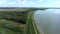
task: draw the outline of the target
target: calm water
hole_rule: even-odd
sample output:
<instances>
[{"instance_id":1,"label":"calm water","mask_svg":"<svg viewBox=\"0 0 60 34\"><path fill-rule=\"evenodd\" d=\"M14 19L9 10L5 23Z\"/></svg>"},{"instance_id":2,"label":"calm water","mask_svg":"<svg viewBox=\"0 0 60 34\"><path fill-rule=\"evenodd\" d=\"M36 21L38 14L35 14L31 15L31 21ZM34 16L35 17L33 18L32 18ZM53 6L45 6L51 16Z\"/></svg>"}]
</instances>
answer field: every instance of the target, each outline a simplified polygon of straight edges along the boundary
<instances>
[{"instance_id":1,"label":"calm water","mask_svg":"<svg viewBox=\"0 0 60 34\"><path fill-rule=\"evenodd\" d=\"M41 34L60 34L60 9L48 9L46 10L38 10L36 11L34 16L36 24L38 29Z\"/></svg>"}]
</instances>

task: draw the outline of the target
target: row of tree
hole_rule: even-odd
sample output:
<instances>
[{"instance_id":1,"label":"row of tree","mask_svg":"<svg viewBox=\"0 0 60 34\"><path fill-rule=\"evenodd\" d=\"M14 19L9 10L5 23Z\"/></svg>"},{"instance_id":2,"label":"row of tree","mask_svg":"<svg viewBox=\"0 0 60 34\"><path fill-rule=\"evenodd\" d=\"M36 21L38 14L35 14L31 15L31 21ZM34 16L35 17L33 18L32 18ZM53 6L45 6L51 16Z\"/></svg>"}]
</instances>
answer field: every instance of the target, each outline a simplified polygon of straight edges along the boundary
<instances>
[{"instance_id":1,"label":"row of tree","mask_svg":"<svg viewBox=\"0 0 60 34\"><path fill-rule=\"evenodd\" d=\"M27 13L25 12L0 12L0 19L4 19L13 21L17 21L16 22L25 24L26 22L27 17Z\"/></svg>"}]
</instances>

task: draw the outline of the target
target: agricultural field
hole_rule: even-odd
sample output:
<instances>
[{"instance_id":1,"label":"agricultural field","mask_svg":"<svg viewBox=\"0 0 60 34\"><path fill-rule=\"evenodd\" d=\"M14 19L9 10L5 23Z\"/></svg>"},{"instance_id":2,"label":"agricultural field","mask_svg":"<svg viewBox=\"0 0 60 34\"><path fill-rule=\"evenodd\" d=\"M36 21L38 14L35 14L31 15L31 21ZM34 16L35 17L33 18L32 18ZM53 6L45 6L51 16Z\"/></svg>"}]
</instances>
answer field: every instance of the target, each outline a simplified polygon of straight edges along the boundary
<instances>
[{"instance_id":1,"label":"agricultural field","mask_svg":"<svg viewBox=\"0 0 60 34\"><path fill-rule=\"evenodd\" d=\"M13 10L10 9L6 11L5 9L1 11L0 12L0 34L39 34L38 30L34 22L34 11L37 9L27 9L23 10L23 9L18 11L17 9L15 12L15 9ZM2 7L2 9L3 9L3 8ZM4 12L4 10L5 10L5 11Z\"/></svg>"},{"instance_id":2,"label":"agricultural field","mask_svg":"<svg viewBox=\"0 0 60 34\"><path fill-rule=\"evenodd\" d=\"M26 12L10 12L2 11L4 12L0 12L0 34L25 34L24 31L25 26L27 19L27 17L28 13Z\"/></svg>"}]
</instances>

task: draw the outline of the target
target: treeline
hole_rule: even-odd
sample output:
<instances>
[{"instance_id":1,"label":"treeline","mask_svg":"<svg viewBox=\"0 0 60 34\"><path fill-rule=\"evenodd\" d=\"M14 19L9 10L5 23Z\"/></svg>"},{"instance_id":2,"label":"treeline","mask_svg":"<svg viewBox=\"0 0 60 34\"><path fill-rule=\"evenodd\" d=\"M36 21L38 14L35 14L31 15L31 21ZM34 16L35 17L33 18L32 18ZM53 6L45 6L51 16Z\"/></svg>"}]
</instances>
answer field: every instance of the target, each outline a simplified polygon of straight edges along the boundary
<instances>
[{"instance_id":1,"label":"treeline","mask_svg":"<svg viewBox=\"0 0 60 34\"><path fill-rule=\"evenodd\" d=\"M16 22L25 24L26 22L27 16L27 12L0 12L0 19L4 19L14 21Z\"/></svg>"}]
</instances>

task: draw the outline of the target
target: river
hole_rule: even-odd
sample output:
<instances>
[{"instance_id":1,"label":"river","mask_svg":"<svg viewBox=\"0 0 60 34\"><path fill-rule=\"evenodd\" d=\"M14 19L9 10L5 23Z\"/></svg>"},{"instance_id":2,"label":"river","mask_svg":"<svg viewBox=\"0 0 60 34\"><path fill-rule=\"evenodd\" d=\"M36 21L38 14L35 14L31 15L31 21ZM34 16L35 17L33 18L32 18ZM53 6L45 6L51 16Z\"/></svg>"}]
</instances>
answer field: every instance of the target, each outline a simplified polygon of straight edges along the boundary
<instances>
[{"instance_id":1,"label":"river","mask_svg":"<svg viewBox=\"0 0 60 34\"><path fill-rule=\"evenodd\" d=\"M34 13L35 23L38 29L41 34L60 34L60 9L49 9L45 10L38 10Z\"/></svg>"}]
</instances>

